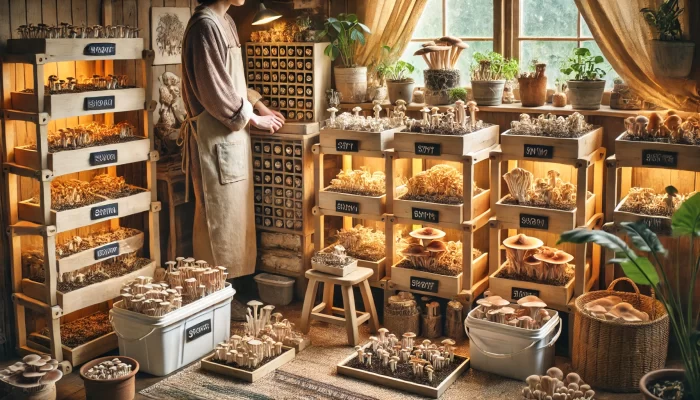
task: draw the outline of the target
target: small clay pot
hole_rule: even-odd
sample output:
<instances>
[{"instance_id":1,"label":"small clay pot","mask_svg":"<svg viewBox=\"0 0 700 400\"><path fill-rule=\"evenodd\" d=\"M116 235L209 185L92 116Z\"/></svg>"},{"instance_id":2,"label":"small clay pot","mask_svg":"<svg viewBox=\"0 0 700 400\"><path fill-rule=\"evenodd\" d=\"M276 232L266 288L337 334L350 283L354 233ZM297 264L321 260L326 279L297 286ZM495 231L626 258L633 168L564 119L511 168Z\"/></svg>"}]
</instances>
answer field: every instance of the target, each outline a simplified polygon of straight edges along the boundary
<instances>
[{"instance_id":1,"label":"small clay pot","mask_svg":"<svg viewBox=\"0 0 700 400\"><path fill-rule=\"evenodd\" d=\"M139 364L136 360L129 357L121 356L109 356L99 358L91 361L83 365L80 369L80 375L84 382L87 400L132 400L135 396L135 376L139 369ZM94 366L105 361L110 361L116 357L123 362L128 363L133 366L130 374L116 379L108 380L99 380L86 377L85 373Z\"/></svg>"},{"instance_id":2,"label":"small clay pot","mask_svg":"<svg viewBox=\"0 0 700 400\"><path fill-rule=\"evenodd\" d=\"M685 370L681 369L661 369L659 370L651 371L643 376L640 380L639 386L644 399L649 400L660 400L660 398L652 394L646 387L650 384L659 381L677 381L675 380L684 381L685 379Z\"/></svg>"}]
</instances>

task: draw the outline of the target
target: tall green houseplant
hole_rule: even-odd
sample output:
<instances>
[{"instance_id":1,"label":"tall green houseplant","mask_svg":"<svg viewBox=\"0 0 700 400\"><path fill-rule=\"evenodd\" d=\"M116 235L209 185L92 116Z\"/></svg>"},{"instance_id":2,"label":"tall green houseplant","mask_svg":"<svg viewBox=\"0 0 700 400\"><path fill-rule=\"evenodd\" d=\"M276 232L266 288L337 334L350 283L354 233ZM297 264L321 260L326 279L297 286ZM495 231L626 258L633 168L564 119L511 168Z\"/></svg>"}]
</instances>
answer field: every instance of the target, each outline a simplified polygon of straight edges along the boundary
<instances>
[{"instance_id":1,"label":"tall green houseplant","mask_svg":"<svg viewBox=\"0 0 700 400\"><path fill-rule=\"evenodd\" d=\"M700 321L700 310L694 310L693 298L700 268L700 256L695 256L695 241L700 235L700 192L686 200L673 215L672 220L673 235L677 237L687 237L691 239L687 254L676 255L676 262L673 266L667 258L668 253L656 235L643 222L627 223L621 224L627 236L638 250L649 254L657 266L647 257L637 255L623 240L612 234L599 230L577 229L563 233L559 243L594 243L613 251L616 257L608 262L620 264L625 274L636 283L642 285L649 285L655 290L657 298L662 302L668 313L671 328L678 342L686 372L687 389L694 399L700 399L700 332L698 328ZM682 270L690 270L690 281L686 290L680 288L679 275ZM672 270L677 278L672 282L668 276ZM678 192L672 187L666 187L668 193Z\"/></svg>"},{"instance_id":2,"label":"tall green houseplant","mask_svg":"<svg viewBox=\"0 0 700 400\"><path fill-rule=\"evenodd\" d=\"M324 29L319 35L320 38L328 37L330 41L329 45L325 49L324 53L334 61L336 58L340 57L345 68L351 68L356 67L355 58L357 45L365 45L366 41L365 34L370 34L369 28L360 22L355 14L339 14L337 18L329 17L324 24Z\"/></svg>"}]
</instances>

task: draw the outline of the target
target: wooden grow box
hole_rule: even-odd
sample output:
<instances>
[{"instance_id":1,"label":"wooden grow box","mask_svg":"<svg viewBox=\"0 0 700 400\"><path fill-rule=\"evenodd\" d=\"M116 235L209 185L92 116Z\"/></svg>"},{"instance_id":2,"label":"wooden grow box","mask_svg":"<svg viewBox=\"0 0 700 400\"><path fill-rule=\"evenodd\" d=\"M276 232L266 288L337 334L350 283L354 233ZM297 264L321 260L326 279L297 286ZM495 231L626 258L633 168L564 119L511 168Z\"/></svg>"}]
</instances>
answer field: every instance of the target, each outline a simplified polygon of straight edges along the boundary
<instances>
[{"instance_id":1,"label":"wooden grow box","mask_svg":"<svg viewBox=\"0 0 700 400\"><path fill-rule=\"evenodd\" d=\"M405 128L403 126L378 132L360 131L345 130L328 128L323 128L320 135L320 145L324 153L343 153L351 155L360 152L379 152L395 147L395 135Z\"/></svg>"},{"instance_id":2,"label":"wooden grow box","mask_svg":"<svg viewBox=\"0 0 700 400\"><path fill-rule=\"evenodd\" d=\"M290 347L283 346L283 350L282 354L253 371L249 371L218 363L213 361L214 353L201 360L201 369L235 378L241 380L252 383L259 380L271 372L284 365L295 358L295 349Z\"/></svg>"},{"instance_id":3,"label":"wooden grow box","mask_svg":"<svg viewBox=\"0 0 700 400\"><path fill-rule=\"evenodd\" d=\"M615 139L615 158L622 166L635 166L653 168L670 168L678 170L700 171L700 146L655 142L625 140L626 133L623 133Z\"/></svg>"},{"instance_id":4,"label":"wooden grow box","mask_svg":"<svg viewBox=\"0 0 700 400\"><path fill-rule=\"evenodd\" d=\"M561 162L557 160L572 159L579 159L587 157L602 146L603 136L603 129L600 127L596 127L589 132L577 138L562 138L543 136L519 135L511 134L509 129L501 134L501 152L504 160L534 160L554 162Z\"/></svg>"},{"instance_id":5,"label":"wooden grow box","mask_svg":"<svg viewBox=\"0 0 700 400\"><path fill-rule=\"evenodd\" d=\"M74 366L83 364L101 355L118 348L118 339L115 332L110 332L81 345L71 348L63 344L62 349L64 359L68 361ZM29 346L39 351L50 353L50 349L41 343L50 343L50 338L38 333L32 333L27 342Z\"/></svg>"},{"instance_id":6,"label":"wooden grow box","mask_svg":"<svg viewBox=\"0 0 700 400\"><path fill-rule=\"evenodd\" d=\"M394 215L398 218L404 220L412 220L426 222L435 224L444 223L459 224L468 219L464 212L464 204L443 204L412 200L404 200L397 197L394 201ZM488 188L472 198L473 214L475 218L482 215L490 209L490 190Z\"/></svg>"},{"instance_id":7,"label":"wooden grow box","mask_svg":"<svg viewBox=\"0 0 700 400\"><path fill-rule=\"evenodd\" d=\"M42 58L40 61L45 63L54 62L82 60L86 61L95 60L110 60L141 59L144 48L144 38L55 38L51 39L41 38L34 39L11 39L7 41L8 53L32 55Z\"/></svg>"},{"instance_id":8,"label":"wooden grow box","mask_svg":"<svg viewBox=\"0 0 700 400\"><path fill-rule=\"evenodd\" d=\"M404 132L396 132L395 138L394 150L404 157L409 153L421 157L438 157L442 155L465 156L470 153L474 153L498 144L499 129L498 125L491 125L465 135L444 135L424 133Z\"/></svg>"},{"instance_id":9,"label":"wooden grow box","mask_svg":"<svg viewBox=\"0 0 700 400\"><path fill-rule=\"evenodd\" d=\"M351 194L330 191L326 188L319 193L319 202L318 207L323 210L328 210L350 215L355 214L373 215L380 216L385 213L386 201L386 194L374 197Z\"/></svg>"},{"instance_id":10,"label":"wooden grow box","mask_svg":"<svg viewBox=\"0 0 700 400\"><path fill-rule=\"evenodd\" d=\"M371 282L377 282L381 280L385 275L386 257L376 261L372 261L357 259L357 267L369 268L373 270L373 275L367 279ZM334 246L329 246L322 251L329 251Z\"/></svg>"},{"instance_id":11,"label":"wooden grow box","mask_svg":"<svg viewBox=\"0 0 700 400\"><path fill-rule=\"evenodd\" d=\"M127 88L121 89L88 91L76 93L52 94L46 94L44 98L44 112L49 113L52 119L58 119L79 116L109 113L142 110L146 110L145 89L141 88ZM38 101L36 93L11 92L12 107L14 110L34 113L41 112L38 108Z\"/></svg>"},{"instance_id":12,"label":"wooden grow box","mask_svg":"<svg viewBox=\"0 0 700 400\"><path fill-rule=\"evenodd\" d=\"M562 232L577 228L577 208L570 210L562 210L503 203L503 198L496 203L494 207L498 220L510 225L526 228L549 230L553 232ZM585 221L588 221L595 215L596 195L592 194L586 201L585 216Z\"/></svg>"},{"instance_id":13,"label":"wooden grow box","mask_svg":"<svg viewBox=\"0 0 700 400\"><path fill-rule=\"evenodd\" d=\"M641 214L622 210L621 209L627 200L628 196L625 196L615 208L613 215L613 219L615 223L628 222L635 222L640 221L647 225L650 229L658 234L664 235L668 235L672 229L671 224L672 220L670 217Z\"/></svg>"},{"instance_id":14,"label":"wooden grow box","mask_svg":"<svg viewBox=\"0 0 700 400\"><path fill-rule=\"evenodd\" d=\"M143 247L144 239L144 233L141 232L133 236L117 241L112 242L76 253L66 257L57 258L57 263L58 273L61 274L77 270L120 255L137 251Z\"/></svg>"}]
</instances>

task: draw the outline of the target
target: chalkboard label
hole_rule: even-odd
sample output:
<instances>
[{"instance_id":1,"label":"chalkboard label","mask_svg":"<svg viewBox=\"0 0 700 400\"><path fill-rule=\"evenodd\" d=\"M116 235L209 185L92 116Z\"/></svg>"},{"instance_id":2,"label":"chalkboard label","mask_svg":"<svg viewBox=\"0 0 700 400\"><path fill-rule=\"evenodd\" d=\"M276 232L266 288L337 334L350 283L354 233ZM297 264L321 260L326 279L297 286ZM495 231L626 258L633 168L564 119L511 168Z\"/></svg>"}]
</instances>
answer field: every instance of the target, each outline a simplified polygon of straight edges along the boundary
<instances>
[{"instance_id":1,"label":"chalkboard label","mask_svg":"<svg viewBox=\"0 0 700 400\"><path fill-rule=\"evenodd\" d=\"M518 300L527 296L533 295L539 297L541 291L532 289L526 289L515 287L514 286L511 290L511 296L512 300Z\"/></svg>"},{"instance_id":2,"label":"chalkboard label","mask_svg":"<svg viewBox=\"0 0 700 400\"><path fill-rule=\"evenodd\" d=\"M530 228L547 230L548 228L549 217L545 216L532 215L528 214L520 214L519 220L520 222L519 224L520 228Z\"/></svg>"},{"instance_id":3,"label":"chalkboard label","mask_svg":"<svg viewBox=\"0 0 700 400\"><path fill-rule=\"evenodd\" d=\"M418 277L410 276L410 290L417 290L421 291L434 293L438 293L439 281L435 280Z\"/></svg>"},{"instance_id":4,"label":"chalkboard label","mask_svg":"<svg viewBox=\"0 0 700 400\"><path fill-rule=\"evenodd\" d=\"M336 212L348 213L353 214L359 214L359 203L355 202L351 202L339 200L336 200Z\"/></svg>"},{"instance_id":5,"label":"chalkboard label","mask_svg":"<svg viewBox=\"0 0 700 400\"><path fill-rule=\"evenodd\" d=\"M95 207L92 207L90 213L90 219L95 220L112 217L118 216L118 203L109 204Z\"/></svg>"},{"instance_id":6,"label":"chalkboard label","mask_svg":"<svg viewBox=\"0 0 700 400\"><path fill-rule=\"evenodd\" d=\"M418 155L441 156L441 144L435 143L427 143L415 142L415 154Z\"/></svg>"},{"instance_id":7,"label":"chalkboard label","mask_svg":"<svg viewBox=\"0 0 700 400\"><path fill-rule=\"evenodd\" d=\"M552 159L554 154L554 146L539 145L529 144L524 144L524 158L537 158Z\"/></svg>"},{"instance_id":8,"label":"chalkboard label","mask_svg":"<svg viewBox=\"0 0 700 400\"><path fill-rule=\"evenodd\" d=\"M112 56L116 55L116 43L92 43L87 45L84 49L84 55L91 56Z\"/></svg>"},{"instance_id":9,"label":"chalkboard label","mask_svg":"<svg viewBox=\"0 0 700 400\"><path fill-rule=\"evenodd\" d=\"M97 260L119 255L120 248L119 243L115 242L98 248L94 250L94 259Z\"/></svg>"},{"instance_id":10,"label":"chalkboard label","mask_svg":"<svg viewBox=\"0 0 700 400\"><path fill-rule=\"evenodd\" d=\"M186 334L186 342L190 342L195 340L203 336L212 332L211 319L207 320L199 323L187 329Z\"/></svg>"},{"instance_id":11,"label":"chalkboard label","mask_svg":"<svg viewBox=\"0 0 700 400\"><path fill-rule=\"evenodd\" d=\"M346 152L358 152L359 150L359 141L357 140L340 139L336 139L336 149L337 151Z\"/></svg>"},{"instance_id":12,"label":"chalkboard label","mask_svg":"<svg viewBox=\"0 0 700 400\"><path fill-rule=\"evenodd\" d=\"M89 162L91 166L95 166L115 163L118 161L117 150L109 150L105 151L94 152L90 153Z\"/></svg>"},{"instance_id":13,"label":"chalkboard label","mask_svg":"<svg viewBox=\"0 0 700 400\"><path fill-rule=\"evenodd\" d=\"M641 220L644 224L648 226L648 228L654 232L661 233L671 232L671 220L662 218L650 218L646 217Z\"/></svg>"},{"instance_id":14,"label":"chalkboard label","mask_svg":"<svg viewBox=\"0 0 700 400\"><path fill-rule=\"evenodd\" d=\"M427 222L432 223L439 223L439 211L417 208L413 207L412 210L412 219L415 220Z\"/></svg>"},{"instance_id":15,"label":"chalkboard label","mask_svg":"<svg viewBox=\"0 0 700 400\"><path fill-rule=\"evenodd\" d=\"M99 96L97 97L88 97L84 99L84 110L87 111L106 110L111 109L115 109L115 96Z\"/></svg>"},{"instance_id":16,"label":"chalkboard label","mask_svg":"<svg viewBox=\"0 0 700 400\"><path fill-rule=\"evenodd\" d=\"M656 150L642 150L642 165L646 166L669 167L673 168L677 167L678 159L678 152L672 152Z\"/></svg>"}]
</instances>

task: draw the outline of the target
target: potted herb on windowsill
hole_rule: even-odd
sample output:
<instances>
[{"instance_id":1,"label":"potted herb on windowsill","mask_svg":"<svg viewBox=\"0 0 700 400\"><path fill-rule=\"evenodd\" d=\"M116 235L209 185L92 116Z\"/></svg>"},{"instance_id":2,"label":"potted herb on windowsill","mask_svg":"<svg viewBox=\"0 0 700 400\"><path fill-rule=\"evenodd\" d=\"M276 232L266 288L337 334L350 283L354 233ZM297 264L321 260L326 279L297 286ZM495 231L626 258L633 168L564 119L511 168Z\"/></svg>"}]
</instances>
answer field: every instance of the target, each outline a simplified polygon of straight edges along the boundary
<instances>
[{"instance_id":1,"label":"potted herb on windowsill","mask_svg":"<svg viewBox=\"0 0 700 400\"><path fill-rule=\"evenodd\" d=\"M547 78L545 74L546 64L533 60L531 67L533 71L521 73L518 78L521 102L523 107L536 107L545 105L547 94Z\"/></svg>"},{"instance_id":2,"label":"potted herb on windowsill","mask_svg":"<svg viewBox=\"0 0 700 400\"><path fill-rule=\"evenodd\" d=\"M473 57L475 62L471 70L471 75L472 95L473 99L478 105L489 106L496 106L501 105L505 83L515 77L518 71L518 64L517 60L504 58L503 56L495 52L491 52L487 54L476 52Z\"/></svg>"},{"instance_id":3,"label":"potted herb on windowsill","mask_svg":"<svg viewBox=\"0 0 700 400\"><path fill-rule=\"evenodd\" d=\"M606 71L596 66L604 62L603 56L593 56L588 48L577 48L573 50L573 55L564 63L564 67L560 69L561 73L567 76L572 76L572 79L567 80L568 92L567 96L570 103L574 109L596 110L599 109L601 104L606 82L602 78L606 75Z\"/></svg>"},{"instance_id":4,"label":"potted herb on windowsill","mask_svg":"<svg viewBox=\"0 0 700 400\"><path fill-rule=\"evenodd\" d=\"M367 89L367 67L356 65L355 60L358 45L365 46L365 35L370 33L369 28L360 22L355 14L339 14L337 18L329 17L324 24L324 30L319 34L319 38L327 37L331 40L324 52L334 62L338 57L342 62L342 67L337 65L334 69L336 90L342 94L341 103L360 103L366 101Z\"/></svg>"},{"instance_id":5,"label":"potted herb on windowsill","mask_svg":"<svg viewBox=\"0 0 700 400\"><path fill-rule=\"evenodd\" d=\"M700 270L700 257L696 256L694 245L700 235L700 192L683 202L672 217L673 237L689 238L689 245L686 251L673 257L677 262L673 263L667 258L668 253L655 234L643 222L623 223L625 233L637 249L650 255L655 262L656 266L646 257L639 256L621 239L614 235L601 230L576 229L562 234L560 242L577 243L594 243L607 248L615 253L615 258L609 261L620 264L625 274L637 284L649 285L654 289L657 299L662 303L668 314L671 329L676 339L686 370L677 370L665 369L649 372L640 381L640 389L645 399L700 399L700 332L698 328L700 316L693 306L695 288ZM669 273L681 274L681 271L689 271L690 277L687 286L681 287L678 281L669 279ZM655 395L652 392L664 389L670 397ZM669 193L678 193L674 187L670 186L665 189ZM676 389L682 389L684 393L676 393Z\"/></svg>"},{"instance_id":6,"label":"potted herb on windowsill","mask_svg":"<svg viewBox=\"0 0 700 400\"><path fill-rule=\"evenodd\" d=\"M678 0L664 0L656 11L650 8L642 8L640 11L648 24L655 30L658 37L648 42L648 47L652 69L656 76L670 78L683 78L689 75L692 66L695 43L682 40L682 32L679 17L685 9L679 8Z\"/></svg>"},{"instance_id":7,"label":"potted herb on windowsill","mask_svg":"<svg viewBox=\"0 0 700 400\"><path fill-rule=\"evenodd\" d=\"M414 73L415 66L405 61L399 60L393 61L396 57L392 48L386 45L382 47L383 56L383 60L377 67L377 76L380 80L385 80L388 91L389 99L392 104L395 104L397 100L403 100L409 105L412 101L412 97L415 83L413 79L407 75Z\"/></svg>"}]
</instances>

